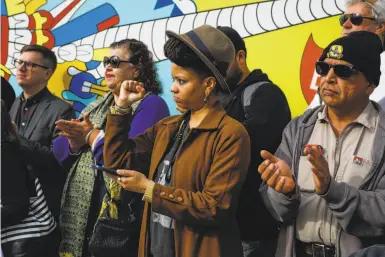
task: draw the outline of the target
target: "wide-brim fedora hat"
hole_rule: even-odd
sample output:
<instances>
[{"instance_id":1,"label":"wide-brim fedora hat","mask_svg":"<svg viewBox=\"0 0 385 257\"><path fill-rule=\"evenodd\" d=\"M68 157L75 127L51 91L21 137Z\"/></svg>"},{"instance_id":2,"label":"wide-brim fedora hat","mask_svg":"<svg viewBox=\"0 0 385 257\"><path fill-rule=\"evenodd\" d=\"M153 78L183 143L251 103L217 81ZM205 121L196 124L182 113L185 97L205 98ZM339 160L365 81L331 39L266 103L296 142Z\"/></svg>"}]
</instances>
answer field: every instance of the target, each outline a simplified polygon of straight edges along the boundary
<instances>
[{"instance_id":1,"label":"wide-brim fedora hat","mask_svg":"<svg viewBox=\"0 0 385 257\"><path fill-rule=\"evenodd\" d=\"M183 34L178 34L172 31L166 31L166 35L169 37L174 37L180 40L193 50L213 73L222 89L222 90L231 92L224 78L216 66L227 71L234 60L235 56L235 50L232 42L223 32L209 25L203 25Z\"/></svg>"}]
</instances>

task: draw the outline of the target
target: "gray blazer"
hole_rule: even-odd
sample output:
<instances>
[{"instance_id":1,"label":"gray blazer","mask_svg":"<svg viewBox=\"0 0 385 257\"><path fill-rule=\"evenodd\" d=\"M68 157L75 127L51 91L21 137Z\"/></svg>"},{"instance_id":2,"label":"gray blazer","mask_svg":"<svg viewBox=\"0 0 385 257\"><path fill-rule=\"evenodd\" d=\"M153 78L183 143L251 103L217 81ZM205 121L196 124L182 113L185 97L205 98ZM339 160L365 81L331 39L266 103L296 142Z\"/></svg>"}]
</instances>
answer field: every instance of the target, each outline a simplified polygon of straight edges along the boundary
<instances>
[{"instance_id":1,"label":"gray blazer","mask_svg":"<svg viewBox=\"0 0 385 257\"><path fill-rule=\"evenodd\" d=\"M74 117L74 112L72 106L48 91L42 98L34 113L31 121L26 130L24 137L20 135L20 141L22 157L30 171L39 178L41 184L49 207L54 216L58 217L60 209L61 191L64 184L66 174L60 167L54 157L52 150L53 142L58 136L58 132L55 127L55 121L62 119L68 120ZM9 112L12 120L16 120L18 109L21 102L20 97L17 97Z\"/></svg>"}]
</instances>

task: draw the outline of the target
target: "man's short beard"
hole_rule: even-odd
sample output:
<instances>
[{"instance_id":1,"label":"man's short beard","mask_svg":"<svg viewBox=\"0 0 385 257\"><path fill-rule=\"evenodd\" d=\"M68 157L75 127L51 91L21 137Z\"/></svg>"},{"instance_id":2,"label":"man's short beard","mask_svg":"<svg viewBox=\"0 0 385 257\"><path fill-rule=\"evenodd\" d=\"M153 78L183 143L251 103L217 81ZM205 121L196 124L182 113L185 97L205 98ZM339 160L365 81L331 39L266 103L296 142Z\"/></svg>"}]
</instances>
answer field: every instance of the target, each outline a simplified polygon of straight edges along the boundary
<instances>
[{"instance_id":1,"label":"man's short beard","mask_svg":"<svg viewBox=\"0 0 385 257\"><path fill-rule=\"evenodd\" d=\"M231 90L234 90L237 86L241 80L243 75L241 69L237 67L237 68L233 70L231 74L228 74L227 78L226 76L226 81Z\"/></svg>"}]
</instances>

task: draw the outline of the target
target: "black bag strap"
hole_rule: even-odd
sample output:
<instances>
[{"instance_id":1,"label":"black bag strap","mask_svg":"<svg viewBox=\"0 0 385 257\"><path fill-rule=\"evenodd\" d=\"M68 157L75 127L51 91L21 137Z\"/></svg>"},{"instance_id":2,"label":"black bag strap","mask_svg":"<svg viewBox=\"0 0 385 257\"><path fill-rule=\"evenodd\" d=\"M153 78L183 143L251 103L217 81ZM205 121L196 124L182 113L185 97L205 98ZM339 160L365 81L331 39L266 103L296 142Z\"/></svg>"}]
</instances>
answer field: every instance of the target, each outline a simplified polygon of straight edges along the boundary
<instances>
[{"instance_id":1,"label":"black bag strap","mask_svg":"<svg viewBox=\"0 0 385 257\"><path fill-rule=\"evenodd\" d=\"M109 190L105 182L103 172L101 171L96 171L101 173L100 174L100 175L105 188L108 202L114 202L117 206L118 209L125 205L122 199L116 199L112 198ZM133 207L140 199L140 195L134 195L131 199L127 204L128 210L128 216L130 219L130 221L134 221L135 219L134 210L133 212ZM106 214L109 219L109 204L107 204L105 211Z\"/></svg>"}]
</instances>

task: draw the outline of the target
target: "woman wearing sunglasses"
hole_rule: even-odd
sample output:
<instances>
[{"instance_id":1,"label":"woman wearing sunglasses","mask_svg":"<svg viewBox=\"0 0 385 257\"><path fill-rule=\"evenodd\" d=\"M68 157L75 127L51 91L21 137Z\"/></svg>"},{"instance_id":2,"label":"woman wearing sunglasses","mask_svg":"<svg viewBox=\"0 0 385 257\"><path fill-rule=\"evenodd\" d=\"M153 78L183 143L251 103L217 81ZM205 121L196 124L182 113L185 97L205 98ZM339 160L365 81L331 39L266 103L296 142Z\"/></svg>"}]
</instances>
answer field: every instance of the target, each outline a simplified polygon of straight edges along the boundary
<instances>
[{"instance_id":1,"label":"woman wearing sunglasses","mask_svg":"<svg viewBox=\"0 0 385 257\"><path fill-rule=\"evenodd\" d=\"M68 175L63 192L60 223L62 238L60 253L75 257L89 256L88 249L88 241L92 233L93 228L99 214L109 203L112 217L117 215L116 206L102 199L106 195L105 182L109 188L113 199L119 199L121 187L114 181L101 177L99 172L96 177L91 165L96 163L103 166L104 129L109 108L115 105L119 96L121 84L125 81L135 80L142 84L145 92L145 97L135 104L132 109L133 119L131 123L131 129L127 132L131 137L143 132L163 118L169 115L169 110L165 102L159 95L162 89L157 77L151 53L145 44L134 39L128 39L113 43L110 47L109 55L104 58L105 74L105 81L110 90L107 94L88 105L82 112L77 120L67 121L61 120L57 121L57 128L61 130L61 136L54 144L54 155L61 164L69 169ZM142 206L138 205L134 206L136 212L140 212ZM118 126L127 126L122 123Z\"/></svg>"},{"instance_id":2,"label":"woman wearing sunglasses","mask_svg":"<svg viewBox=\"0 0 385 257\"><path fill-rule=\"evenodd\" d=\"M167 31L169 38L164 47L165 56L172 61L171 72L174 81L171 87L175 102L181 109L186 110L184 114L164 119L141 135L134 137L126 137L129 126L119 128L115 124L132 123L132 116L129 111L135 103L144 96L143 86L136 83L129 83L122 87L116 107L112 108L107 120L104 157L106 166L128 170L118 170L119 176L117 180L126 190L144 194L145 206L142 225L138 256L143 257L151 256L156 257L238 257L243 255L239 232L235 216L239 194L248 169L250 152L250 141L246 131L242 125L228 116L217 99L218 90L229 90L223 78L234 57L234 48L231 41L220 31L208 25L204 25L184 34L180 35ZM148 174L142 174L139 170L149 170Z\"/></svg>"}]
</instances>

